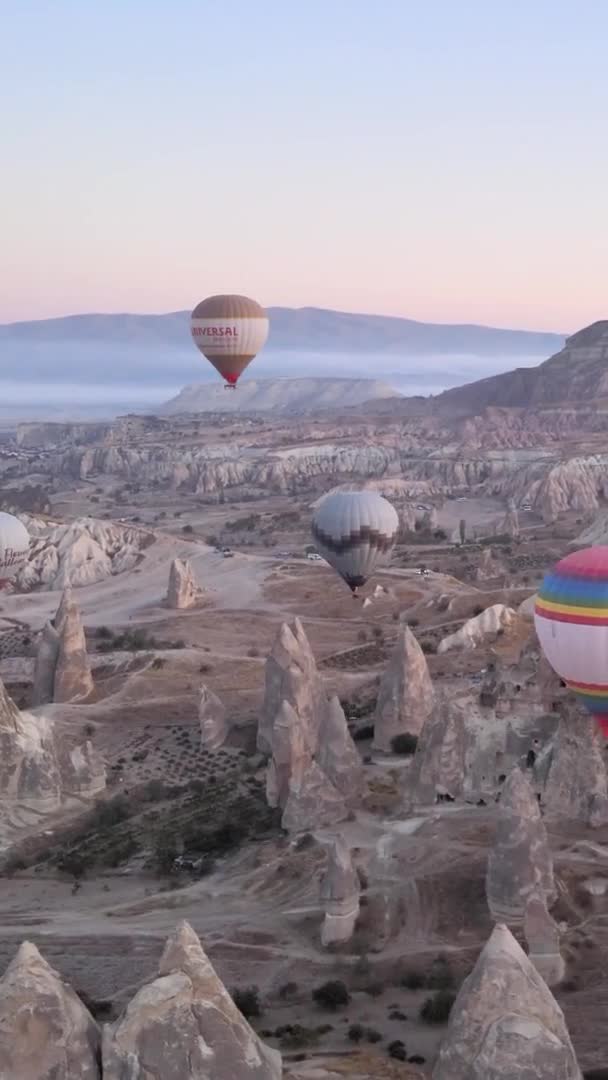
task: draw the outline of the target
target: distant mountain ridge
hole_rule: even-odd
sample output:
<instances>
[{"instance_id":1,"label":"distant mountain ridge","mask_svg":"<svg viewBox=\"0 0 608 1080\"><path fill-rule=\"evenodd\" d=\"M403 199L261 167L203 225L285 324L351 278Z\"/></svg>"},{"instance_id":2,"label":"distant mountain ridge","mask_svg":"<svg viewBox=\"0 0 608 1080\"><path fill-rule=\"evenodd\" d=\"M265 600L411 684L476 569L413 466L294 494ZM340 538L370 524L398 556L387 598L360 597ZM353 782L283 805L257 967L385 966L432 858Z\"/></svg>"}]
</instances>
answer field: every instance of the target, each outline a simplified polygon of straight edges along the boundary
<instances>
[{"instance_id":1,"label":"distant mountain ridge","mask_svg":"<svg viewBox=\"0 0 608 1080\"><path fill-rule=\"evenodd\" d=\"M324 352L387 353L418 357L429 354L543 356L561 347L564 337L560 334L495 328L472 324L445 324L429 323L398 317L350 313L310 307L298 308L269 307L271 328L267 350L311 350ZM40 344L85 343L141 347L190 348L189 310L163 314L87 314L0 325L0 346L11 342Z\"/></svg>"},{"instance_id":2,"label":"distant mountain ridge","mask_svg":"<svg viewBox=\"0 0 608 1080\"><path fill-rule=\"evenodd\" d=\"M156 410L157 415L175 415L181 413L220 412L241 412L245 413L264 412L301 414L324 409L338 409L358 405L363 402L400 396L394 389L378 380L339 378L294 378L290 379L249 379L242 381L236 391L228 391L220 384L194 384L184 387L178 395Z\"/></svg>"}]
</instances>

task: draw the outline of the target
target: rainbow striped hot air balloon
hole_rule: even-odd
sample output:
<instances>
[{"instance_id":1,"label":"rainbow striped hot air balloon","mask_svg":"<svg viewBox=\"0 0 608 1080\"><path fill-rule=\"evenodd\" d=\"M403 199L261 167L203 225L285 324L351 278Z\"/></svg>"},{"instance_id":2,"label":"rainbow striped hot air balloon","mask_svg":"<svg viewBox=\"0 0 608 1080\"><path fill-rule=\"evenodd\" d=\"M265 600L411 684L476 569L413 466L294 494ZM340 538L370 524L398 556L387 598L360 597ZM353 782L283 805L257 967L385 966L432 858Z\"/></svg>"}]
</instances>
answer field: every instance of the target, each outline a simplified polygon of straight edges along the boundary
<instances>
[{"instance_id":1,"label":"rainbow striped hot air balloon","mask_svg":"<svg viewBox=\"0 0 608 1080\"><path fill-rule=\"evenodd\" d=\"M608 546L598 546L575 552L562 559L544 579L535 603L535 625L540 644L550 665L596 719L603 734L608 736Z\"/></svg>"}]
</instances>

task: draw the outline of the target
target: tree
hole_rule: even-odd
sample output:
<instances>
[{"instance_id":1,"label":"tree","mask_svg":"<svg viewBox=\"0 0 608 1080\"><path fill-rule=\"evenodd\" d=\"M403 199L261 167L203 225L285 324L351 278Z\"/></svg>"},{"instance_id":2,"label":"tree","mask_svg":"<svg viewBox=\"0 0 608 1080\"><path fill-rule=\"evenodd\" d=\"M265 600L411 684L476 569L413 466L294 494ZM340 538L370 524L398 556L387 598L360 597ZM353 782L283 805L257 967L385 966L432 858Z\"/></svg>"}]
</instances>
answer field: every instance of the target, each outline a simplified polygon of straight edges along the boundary
<instances>
[{"instance_id":1,"label":"tree","mask_svg":"<svg viewBox=\"0 0 608 1080\"><path fill-rule=\"evenodd\" d=\"M466 540L466 519L460 519L459 528L460 540L461 544L464 544Z\"/></svg>"}]
</instances>

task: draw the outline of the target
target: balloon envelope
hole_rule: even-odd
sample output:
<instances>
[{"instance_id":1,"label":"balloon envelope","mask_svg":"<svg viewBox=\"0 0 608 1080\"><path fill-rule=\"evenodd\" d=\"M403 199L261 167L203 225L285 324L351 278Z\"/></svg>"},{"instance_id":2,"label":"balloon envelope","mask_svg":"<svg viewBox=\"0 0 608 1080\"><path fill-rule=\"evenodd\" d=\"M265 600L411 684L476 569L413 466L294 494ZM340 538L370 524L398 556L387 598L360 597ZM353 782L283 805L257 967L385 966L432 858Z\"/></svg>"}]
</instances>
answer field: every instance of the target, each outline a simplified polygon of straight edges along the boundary
<instances>
[{"instance_id":1,"label":"balloon envelope","mask_svg":"<svg viewBox=\"0 0 608 1080\"><path fill-rule=\"evenodd\" d=\"M229 385L235 386L239 377L268 339L269 321L265 310L254 300L238 295L216 295L203 300L194 308L191 318L191 335L196 346L222 376Z\"/></svg>"},{"instance_id":2,"label":"balloon envelope","mask_svg":"<svg viewBox=\"0 0 608 1080\"><path fill-rule=\"evenodd\" d=\"M608 546L598 546L576 552L561 560L544 579L535 603L535 626L542 649L549 663L590 712L600 720L603 731L608 723Z\"/></svg>"},{"instance_id":3,"label":"balloon envelope","mask_svg":"<svg viewBox=\"0 0 608 1080\"><path fill-rule=\"evenodd\" d=\"M24 525L14 516L4 512L0 512L0 586L13 579L27 562L30 540L29 535Z\"/></svg>"},{"instance_id":4,"label":"balloon envelope","mask_svg":"<svg viewBox=\"0 0 608 1080\"><path fill-rule=\"evenodd\" d=\"M399 524L398 516L393 506L377 492L369 491L354 492L338 492L328 495L316 510L312 524L312 534L320 552L353 590L365 584L380 560L388 558L394 546Z\"/></svg>"}]
</instances>

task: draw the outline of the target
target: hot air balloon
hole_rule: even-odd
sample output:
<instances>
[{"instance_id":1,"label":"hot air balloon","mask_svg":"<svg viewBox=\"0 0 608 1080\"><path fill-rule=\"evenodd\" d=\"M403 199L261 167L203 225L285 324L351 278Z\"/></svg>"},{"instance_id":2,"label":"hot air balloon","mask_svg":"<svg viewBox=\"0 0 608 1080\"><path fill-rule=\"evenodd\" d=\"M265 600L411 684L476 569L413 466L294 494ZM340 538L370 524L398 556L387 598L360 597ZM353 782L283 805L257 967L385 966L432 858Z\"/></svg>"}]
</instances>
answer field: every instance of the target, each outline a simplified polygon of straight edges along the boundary
<instances>
[{"instance_id":1,"label":"hot air balloon","mask_svg":"<svg viewBox=\"0 0 608 1080\"><path fill-rule=\"evenodd\" d=\"M540 644L550 665L596 719L603 734L608 736L608 546L598 546L575 552L562 559L544 579L535 603L535 625Z\"/></svg>"},{"instance_id":2,"label":"hot air balloon","mask_svg":"<svg viewBox=\"0 0 608 1080\"><path fill-rule=\"evenodd\" d=\"M191 333L194 343L225 380L226 386L234 389L240 376L266 342L268 336L269 322L266 312L256 301L240 295L215 295L203 300L194 308L191 318Z\"/></svg>"},{"instance_id":3,"label":"hot air balloon","mask_svg":"<svg viewBox=\"0 0 608 1080\"><path fill-rule=\"evenodd\" d=\"M317 508L312 521L312 534L320 552L331 566L340 574L355 596L358 587L363 586L373 572L380 559L387 559L394 546L399 524L398 516L394 508L388 501L375 491L359 491L355 492L338 492L328 495Z\"/></svg>"},{"instance_id":4,"label":"hot air balloon","mask_svg":"<svg viewBox=\"0 0 608 1080\"><path fill-rule=\"evenodd\" d=\"M0 588L6 586L18 573L27 561L30 540L29 535L24 525L14 516L4 512L0 512Z\"/></svg>"}]
</instances>

